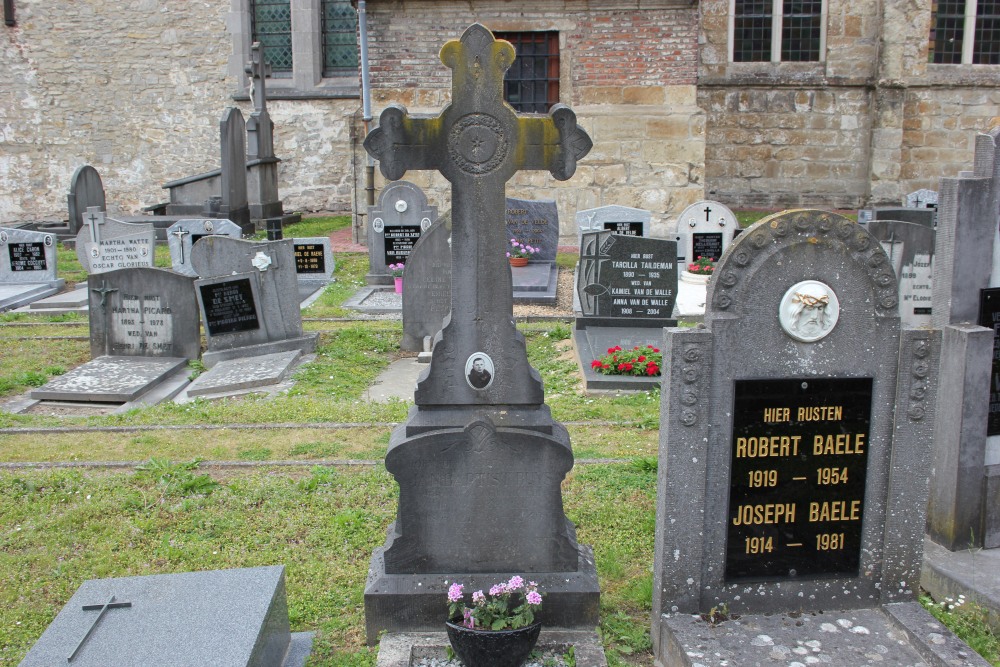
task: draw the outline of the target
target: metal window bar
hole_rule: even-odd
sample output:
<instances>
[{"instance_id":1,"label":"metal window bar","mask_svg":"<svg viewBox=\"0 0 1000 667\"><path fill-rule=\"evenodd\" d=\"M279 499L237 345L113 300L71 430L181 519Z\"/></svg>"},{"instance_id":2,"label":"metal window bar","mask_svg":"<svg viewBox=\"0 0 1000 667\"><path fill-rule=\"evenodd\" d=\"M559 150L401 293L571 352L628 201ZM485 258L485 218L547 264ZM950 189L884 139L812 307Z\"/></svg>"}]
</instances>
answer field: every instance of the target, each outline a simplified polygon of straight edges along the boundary
<instances>
[{"instance_id":1,"label":"metal window bar","mask_svg":"<svg viewBox=\"0 0 1000 667\"><path fill-rule=\"evenodd\" d=\"M355 73L359 65L357 24L358 24L357 12L352 6L350 0L322 0L322 20L323 76L334 76Z\"/></svg>"},{"instance_id":2,"label":"metal window bar","mask_svg":"<svg viewBox=\"0 0 1000 667\"><path fill-rule=\"evenodd\" d=\"M771 60L771 48L773 25L772 0L735 0L734 12L733 62L767 62Z\"/></svg>"},{"instance_id":3,"label":"metal window bar","mask_svg":"<svg viewBox=\"0 0 1000 667\"><path fill-rule=\"evenodd\" d=\"M273 77L291 77L293 67L290 0L251 0L251 22L252 40L263 43L266 62L271 66Z\"/></svg>"},{"instance_id":4,"label":"metal window bar","mask_svg":"<svg viewBox=\"0 0 1000 667\"><path fill-rule=\"evenodd\" d=\"M932 16L930 38L929 62L940 64L961 64L962 60L965 18L965 0L936 0L932 5Z\"/></svg>"},{"instance_id":5,"label":"metal window bar","mask_svg":"<svg viewBox=\"0 0 1000 667\"><path fill-rule=\"evenodd\" d=\"M973 53L972 60L973 64L989 64L993 65L1000 64L1000 0L978 0L977 14L975 24Z\"/></svg>"},{"instance_id":6,"label":"metal window bar","mask_svg":"<svg viewBox=\"0 0 1000 667\"><path fill-rule=\"evenodd\" d=\"M789 1L785 0L783 4L781 60L795 62L816 62L820 60L820 54L822 23L822 0Z\"/></svg>"},{"instance_id":7,"label":"metal window bar","mask_svg":"<svg viewBox=\"0 0 1000 667\"><path fill-rule=\"evenodd\" d=\"M550 107L559 102L559 55L558 32L531 32L503 33L497 32L495 37L511 42L515 49L516 54L515 61L506 73L504 84L504 98L516 111L524 113L547 113Z\"/></svg>"}]
</instances>

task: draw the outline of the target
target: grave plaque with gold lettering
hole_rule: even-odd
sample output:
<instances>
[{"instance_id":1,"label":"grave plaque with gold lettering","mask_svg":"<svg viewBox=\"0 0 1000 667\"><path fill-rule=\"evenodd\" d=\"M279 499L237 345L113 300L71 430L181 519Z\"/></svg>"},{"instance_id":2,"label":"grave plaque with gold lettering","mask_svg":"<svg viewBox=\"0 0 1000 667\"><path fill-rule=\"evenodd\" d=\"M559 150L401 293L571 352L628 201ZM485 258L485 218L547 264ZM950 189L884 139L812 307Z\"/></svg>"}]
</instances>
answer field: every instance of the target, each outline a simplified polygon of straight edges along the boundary
<instances>
[{"instance_id":1,"label":"grave plaque with gold lettering","mask_svg":"<svg viewBox=\"0 0 1000 667\"><path fill-rule=\"evenodd\" d=\"M872 378L823 379L737 380L735 386L725 577L727 581L747 579L767 580L849 574L856 577L860 561L872 395Z\"/></svg>"}]
</instances>

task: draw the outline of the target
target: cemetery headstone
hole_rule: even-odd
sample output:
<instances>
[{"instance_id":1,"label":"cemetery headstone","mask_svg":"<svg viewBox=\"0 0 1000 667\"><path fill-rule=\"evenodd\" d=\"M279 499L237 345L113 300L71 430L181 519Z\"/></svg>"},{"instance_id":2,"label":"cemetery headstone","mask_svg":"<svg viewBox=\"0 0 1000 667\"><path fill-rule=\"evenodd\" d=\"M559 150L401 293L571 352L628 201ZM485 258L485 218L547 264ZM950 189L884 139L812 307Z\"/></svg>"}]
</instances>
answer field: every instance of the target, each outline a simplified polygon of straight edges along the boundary
<instances>
[{"instance_id":1,"label":"cemetery headstone","mask_svg":"<svg viewBox=\"0 0 1000 667\"><path fill-rule=\"evenodd\" d=\"M558 278L558 268L555 262L558 250L559 229L558 210L555 200L526 200L507 197L506 202L506 227L509 235L507 241L516 240L537 249L536 253L530 255L528 265L523 267L512 267L512 286L515 303L555 304Z\"/></svg>"},{"instance_id":2,"label":"cemetery headstone","mask_svg":"<svg viewBox=\"0 0 1000 667\"><path fill-rule=\"evenodd\" d=\"M106 197L101 178L96 169L89 165L82 165L76 169L72 177L67 197L69 221L69 233L75 236L84 225L84 217L90 207L95 207L102 212L106 212Z\"/></svg>"},{"instance_id":3,"label":"cemetery headstone","mask_svg":"<svg viewBox=\"0 0 1000 667\"><path fill-rule=\"evenodd\" d=\"M271 67L266 63L263 44L255 41L251 47L251 59L244 68L250 79L250 93L254 109L246 123L247 141L247 153L246 174L250 217L255 220L266 220L279 226L284 222L297 221L301 216L285 216L278 190L278 166L281 160L274 155L273 124L266 105L266 78L271 75Z\"/></svg>"},{"instance_id":4,"label":"cemetery headstone","mask_svg":"<svg viewBox=\"0 0 1000 667\"><path fill-rule=\"evenodd\" d=\"M228 219L239 225L245 235L254 233L254 226L251 221L249 207L247 181L246 124L240 110L230 106L225 111L220 122L221 168L221 204L218 217Z\"/></svg>"},{"instance_id":5,"label":"cemetery headstone","mask_svg":"<svg viewBox=\"0 0 1000 667\"><path fill-rule=\"evenodd\" d=\"M0 227L0 312L26 305L57 293L63 288L65 281L56 277L57 251L57 241L54 234L26 230L18 228L8 228Z\"/></svg>"},{"instance_id":6,"label":"cemetery headstone","mask_svg":"<svg viewBox=\"0 0 1000 667\"><path fill-rule=\"evenodd\" d=\"M45 667L68 664L74 667L95 667L115 664L181 667L188 665L226 665L236 667L303 667L311 649L312 633L290 633L283 568L279 566L253 568L89 580L83 583L20 663L21 667Z\"/></svg>"},{"instance_id":7,"label":"cemetery headstone","mask_svg":"<svg viewBox=\"0 0 1000 667\"><path fill-rule=\"evenodd\" d=\"M874 220L869 223L868 230L878 239L888 256L899 284L899 301L901 322L906 328L930 325L932 321L932 284L935 235L934 230L924 225L897 221Z\"/></svg>"},{"instance_id":8,"label":"cemetery headstone","mask_svg":"<svg viewBox=\"0 0 1000 667\"><path fill-rule=\"evenodd\" d=\"M714 201L699 201L687 207L680 215L677 226L678 232L682 239L682 245L678 249L679 260L688 263L693 262L700 257L717 261L735 238L742 230L732 211L722 203Z\"/></svg>"},{"instance_id":9,"label":"cemetery headstone","mask_svg":"<svg viewBox=\"0 0 1000 667\"><path fill-rule=\"evenodd\" d=\"M167 241L171 257L172 267L175 272L189 276L197 276L191 262L191 251L194 244L202 238L212 235L219 235L237 239L242 237L242 229L231 221L223 219L184 219L172 224L167 231Z\"/></svg>"},{"instance_id":10,"label":"cemetery headstone","mask_svg":"<svg viewBox=\"0 0 1000 667\"><path fill-rule=\"evenodd\" d=\"M203 362L208 369L225 360L297 350L306 355L314 350L318 335L303 333L298 299L289 299L286 295L298 293L295 256L292 239L270 242L247 241L220 236L207 236L194 245L191 252L192 263L200 279L195 281L195 288L205 329L208 349L203 356Z\"/></svg>"},{"instance_id":11,"label":"cemetery headstone","mask_svg":"<svg viewBox=\"0 0 1000 667\"><path fill-rule=\"evenodd\" d=\"M552 419L544 402L541 378L527 361L524 339L514 326L510 270L504 251L510 240L503 222L506 181L521 169L546 169L561 181L569 178L592 144L569 108L557 104L548 115L517 116L502 100L503 76L514 60L514 49L478 23L442 48L441 59L453 71L452 102L436 117L413 117L401 106L389 105L364 144L388 180L400 179L408 169L438 169L452 184L452 298L450 319L435 338L431 364L419 378L409 418L393 433L385 463L400 485L398 515L386 542L372 557L365 593L367 639L373 643L381 631L438 629L442 619L440 600L450 581L461 581L474 590L509 574L528 572L547 596L538 620L549 625L593 629L597 620L599 590L590 549L579 545L562 508L560 483L573 464L567 430ZM499 469L501 487L508 490L498 503L493 478ZM445 500L460 488L462 503Z\"/></svg>"},{"instance_id":12,"label":"cemetery headstone","mask_svg":"<svg viewBox=\"0 0 1000 667\"><path fill-rule=\"evenodd\" d=\"M437 219L437 207L428 205L426 196L418 186L406 181L397 181L388 184L380 194L377 205L369 209L368 241L370 269L366 279L368 284L377 285L394 283L386 267L390 264L406 263L415 245L421 236Z\"/></svg>"},{"instance_id":13,"label":"cemetery headstone","mask_svg":"<svg viewBox=\"0 0 1000 667\"><path fill-rule=\"evenodd\" d=\"M937 208L885 207L878 207L869 209L861 209L858 213L858 224L868 225L872 220L891 220L908 222L923 225L933 229L937 226Z\"/></svg>"},{"instance_id":14,"label":"cemetery headstone","mask_svg":"<svg viewBox=\"0 0 1000 667\"><path fill-rule=\"evenodd\" d=\"M576 213L576 221L578 229L578 241L582 241L582 233L608 231L618 235L648 237L651 217L651 212L641 209L617 205L610 205L591 209L581 210Z\"/></svg>"},{"instance_id":15,"label":"cemetery headstone","mask_svg":"<svg viewBox=\"0 0 1000 667\"><path fill-rule=\"evenodd\" d=\"M906 195L905 200L905 206L911 208L937 208L938 202L938 192L930 189L920 189Z\"/></svg>"},{"instance_id":16,"label":"cemetery headstone","mask_svg":"<svg viewBox=\"0 0 1000 667\"><path fill-rule=\"evenodd\" d=\"M424 341L441 330L451 307L452 270L451 241L452 224L450 212L442 215L421 238L414 247L405 275L402 302L403 335L401 346L402 350L424 352Z\"/></svg>"},{"instance_id":17,"label":"cemetery headstone","mask_svg":"<svg viewBox=\"0 0 1000 667\"><path fill-rule=\"evenodd\" d=\"M577 271L577 291L582 313L577 317L573 334L578 363L587 389L647 389L660 383L660 376L603 375L591 367L592 361L604 355L610 347L620 346L624 349L648 345L658 349L661 344L663 327L677 325L672 315L677 296L677 245L675 241L618 235L611 232L584 233Z\"/></svg>"},{"instance_id":18,"label":"cemetery headstone","mask_svg":"<svg viewBox=\"0 0 1000 667\"><path fill-rule=\"evenodd\" d=\"M198 316L192 278L157 268L131 268L100 273L88 276L91 360L31 392L33 399L90 402L129 402L167 380L176 372L185 369L188 359L198 359L200 351Z\"/></svg>"},{"instance_id":19,"label":"cemetery headstone","mask_svg":"<svg viewBox=\"0 0 1000 667\"><path fill-rule=\"evenodd\" d=\"M300 300L304 300L317 291L323 288L332 281L335 268L335 263L329 236L321 237L302 237L293 239L293 249L295 258Z\"/></svg>"},{"instance_id":20,"label":"cemetery headstone","mask_svg":"<svg viewBox=\"0 0 1000 667\"><path fill-rule=\"evenodd\" d=\"M154 265L155 232L152 224L139 224L122 222L106 217L104 213L95 207L89 207L85 215L84 226L76 236L76 252L78 260L89 274L97 274L120 269L150 267Z\"/></svg>"},{"instance_id":21,"label":"cemetery headstone","mask_svg":"<svg viewBox=\"0 0 1000 667\"><path fill-rule=\"evenodd\" d=\"M929 329L900 331L896 280L887 256L874 236L844 217L822 211L793 211L767 217L744 232L720 262L709 288L704 327L666 330L655 550L652 639L656 656L663 664L692 665L697 654L760 664L794 659L799 646L813 647L842 664L867 664L866 654L878 652L887 664L918 664L928 652L938 659L954 659L959 644L916 603L919 588L928 479L931 455L940 332ZM708 631L712 608L741 618Z\"/></svg>"}]
</instances>

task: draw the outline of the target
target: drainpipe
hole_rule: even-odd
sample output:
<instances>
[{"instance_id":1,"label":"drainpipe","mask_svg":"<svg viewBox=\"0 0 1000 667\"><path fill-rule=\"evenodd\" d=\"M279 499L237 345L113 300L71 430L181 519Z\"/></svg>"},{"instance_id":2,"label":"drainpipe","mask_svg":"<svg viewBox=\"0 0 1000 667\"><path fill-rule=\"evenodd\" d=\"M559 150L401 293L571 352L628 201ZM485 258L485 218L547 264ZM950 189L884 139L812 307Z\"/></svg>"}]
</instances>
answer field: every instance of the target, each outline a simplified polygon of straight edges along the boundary
<instances>
[{"instance_id":1,"label":"drainpipe","mask_svg":"<svg viewBox=\"0 0 1000 667\"><path fill-rule=\"evenodd\" d=\"M371 128L372 115L371 106L371 93L369 69L366 4L365 0L359 0L357 5L359 21L360 49L362 89L363 117L364 133L366 138ZM375 202L374 169L374 159L368 154L365 172L365 188L367 195L367 206L374 206Z\"/></svg>"}]
</instances>

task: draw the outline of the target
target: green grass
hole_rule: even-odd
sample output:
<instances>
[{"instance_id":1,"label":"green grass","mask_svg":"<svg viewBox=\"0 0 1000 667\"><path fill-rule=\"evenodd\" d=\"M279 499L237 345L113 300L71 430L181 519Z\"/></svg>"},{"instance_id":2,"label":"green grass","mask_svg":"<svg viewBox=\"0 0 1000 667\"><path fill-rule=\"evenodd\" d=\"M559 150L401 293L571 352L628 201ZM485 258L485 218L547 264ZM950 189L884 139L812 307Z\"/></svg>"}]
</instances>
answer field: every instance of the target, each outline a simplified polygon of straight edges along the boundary
<instances>
[{"instance_id":1,"label":"green grass","mask_svg":"<svg viewBox=\"0 0 1000 667\"><path fill-rule=\"evenodd\" d=\"M1000 637L994 629L997 623L997 618L990 618L990 613L983 607L973 602L967 602L962 595L957 600L948 598L939 602L935 601L927 594L921 596L920 601L931 614L950 629L991 664L1000 666Z\"/></svg>"}]
</instances>

